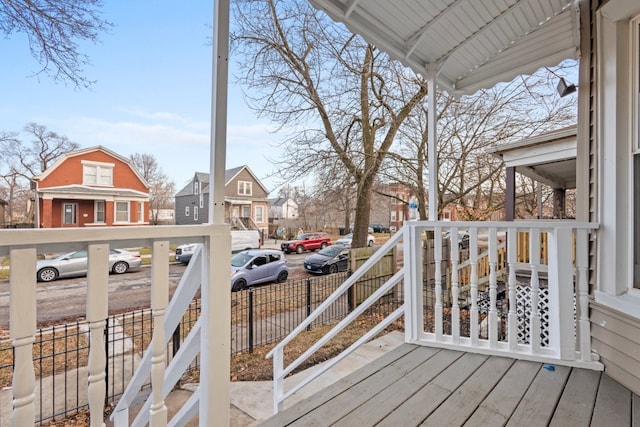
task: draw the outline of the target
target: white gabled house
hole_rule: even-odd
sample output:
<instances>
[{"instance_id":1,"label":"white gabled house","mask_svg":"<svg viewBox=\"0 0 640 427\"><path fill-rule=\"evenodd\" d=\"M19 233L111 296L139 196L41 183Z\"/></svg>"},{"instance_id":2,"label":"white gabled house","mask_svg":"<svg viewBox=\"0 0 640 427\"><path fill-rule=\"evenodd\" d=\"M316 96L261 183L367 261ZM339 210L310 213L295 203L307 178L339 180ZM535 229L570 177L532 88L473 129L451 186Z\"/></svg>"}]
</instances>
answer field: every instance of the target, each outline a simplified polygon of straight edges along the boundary
<instances>
[{"instance_id":1,"label":"white gabled house","mask_svg":"<svg viewBox=\"0 0 640 427\"><path fill-rule=\"evenodd\" d=\"M550 398L550 389L533 380L520 402L530 403L529 408L512 408L502 421L538 420L543 425L560 418L568 404L561 389L579 384L570 369L585 368L598 374L592 400L575 402L574 418L588 413L591 420L614 424L619 415L627 424L638 423L640 375L640 3L636 0L528 0L496 2L415 0L392 2L385 0L309 0L313 4L429 79L431 94L436 86L454 93L469 93L571 58L580 58L579 109L576 137L576 163L577 219L536 222L439 222L432 211L429 221L408 223L337 290L344 293L384 252L402 244L404 263L397 273L330 333L329 337L378 298L399 287L405 295L399 308L355 344L361 344L395 320L403 318L407 345L462 354L467 362L477 354L497 364L512 363L526 372L520 360L563 376L557 398L547 410L532 403ZM93 425L103 425L104 367L102 334L107 313L106 249L111 245L150 245L163 260L168 258L169 242L197 240L205 244L183 278L183 289L167 302L168 267L162 263L154 264L151 305L154 310L154 337L140 368L112 414L117 426L129 424L129 407L140 379L151 375L153 392L135 424L168 425L164 399L187 363L200 353L201 371L199 388L170 422L178 425L196 415L203 426L229 425L229 330L218 326L229 323L230 295L228 273L230 237L229 227L224 225L224 158L226 111L226 66L228 1L216 1L215 80L211 158L211 224L106 230L0 230L0 256L11 256L11 334L15 351L13 424L33 425L35 380L30 356L35 328L35 255L45 249L88 247L90 258L87 315L92 330L88 390ZM287 344L340 296L335 294L274 349L274 410L282 409L285 399L307 383L285 389L283 380L308 354L285 367L283 355ZM171 365L165 366L165 344L185 306L201 285L203 315ZM485 383L479 382L447 391L457 405L451 416L462 415L475 396L463 391ZM469 259L461 259L456 240L460 229L469 231ZM485 400L475 403L469 419L481 412L488 416L493 389ZM429 257L435 261L432 277L425 277L424 245L433 244ZM497 278L501 266L506 267L504 281L506 301L499 302ZM494 390L504 392L503 405L516 390L501 381ZM519 315L521 288L526 288L530 309ZM435 101L431 104L430 141L435 141ZM451 247L445 258L442 232L451 231ZM431 144L430 170L437 169L435 147ZM610 396L608 412L602 410L601 396ZM425 397L414 407L424 409L432 401ZM395 396L410 385L398 380ZM432 243L422 241L427 234L435 236ZM486 247L479 244L482 236L487 239ZM325 337L311 351L325 343ZM461 325L468 319L468 330Z\"/></svg>"}]
</instances>

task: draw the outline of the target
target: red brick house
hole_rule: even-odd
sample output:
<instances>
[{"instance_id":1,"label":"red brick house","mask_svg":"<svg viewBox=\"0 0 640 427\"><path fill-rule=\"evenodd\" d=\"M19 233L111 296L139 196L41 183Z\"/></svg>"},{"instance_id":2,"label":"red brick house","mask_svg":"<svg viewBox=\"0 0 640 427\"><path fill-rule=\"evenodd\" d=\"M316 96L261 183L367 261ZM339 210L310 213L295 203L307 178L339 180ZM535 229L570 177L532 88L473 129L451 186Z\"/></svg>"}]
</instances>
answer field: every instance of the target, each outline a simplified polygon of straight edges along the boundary
<instances>
[{"instance_id":1,"label":"red brick house","mask_svg":"<svg viewBox=\"0 0 640 427\"><path fill-rule=\"evenodd\" d=\"M149 222L149 188L147 183L135 169L128 159L100 146L69 152L60 157L53 165L40 175L34 178L38 200L37 224L42 228L143 225Z\"/></svg>"}]
</instances>

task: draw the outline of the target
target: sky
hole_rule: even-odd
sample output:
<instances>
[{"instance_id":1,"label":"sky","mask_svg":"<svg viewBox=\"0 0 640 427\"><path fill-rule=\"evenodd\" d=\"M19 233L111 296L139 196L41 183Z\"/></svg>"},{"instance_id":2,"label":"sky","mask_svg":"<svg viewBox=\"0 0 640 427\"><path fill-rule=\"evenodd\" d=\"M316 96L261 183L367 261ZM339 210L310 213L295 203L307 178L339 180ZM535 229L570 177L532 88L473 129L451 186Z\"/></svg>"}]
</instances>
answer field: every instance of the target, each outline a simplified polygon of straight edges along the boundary
<instances>
[{"instance_id":1,"label":"sky","mask_svg":"<svg viewBox=\"0 0 640 427\"><path fill-rule=\"evenodd\" d=\"M71 84L57 83L47 75L31 76L40 69L39 63L31 57L27 37L17 33L0 39L0 54L3 58L2 77L0 81L0 131L21 132L27 123L34 122L68 138L84 148L100 145L128 158L132 153L149 153L154 155L163 171L175 182L177 191L197 172L208 172L211 104L211 69L212 49L210 45L213 1L195 1L179 2L174 0L142 1L104 1L103 17L115 24L111 32L101 34L99 44L83 43L80 50L89 56L92 65L85 67L84 76L97 82L89 89L78 89ZM257 118L244 102L241 89L234 85L230 76L227 128L227 169L247 164L269 190L275 190L276 182L268 176L277 168L268 160L278 156L277 144L282 137L272 132L277 127L267 120ZM234 57L230 61L230 75L234 73ZM23 141L29 141L27 135L21 134Z\"/></svg>"}]
</instances>

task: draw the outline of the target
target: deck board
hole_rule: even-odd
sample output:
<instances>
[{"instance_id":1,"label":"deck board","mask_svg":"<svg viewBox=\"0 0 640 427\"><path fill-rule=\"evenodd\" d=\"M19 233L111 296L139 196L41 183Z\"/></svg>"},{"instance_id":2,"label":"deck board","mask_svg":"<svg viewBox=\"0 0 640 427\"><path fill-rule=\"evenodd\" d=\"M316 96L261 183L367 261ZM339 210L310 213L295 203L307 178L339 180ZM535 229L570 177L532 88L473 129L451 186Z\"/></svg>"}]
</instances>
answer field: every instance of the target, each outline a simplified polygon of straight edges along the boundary
<instances>
[{"instance_id":1,"label":"deck board","mask_svg":"<svg viewBox=\"0 0 640 427\"><path fill-rule=\"evenodd\" d=\"M623 386L604 374L601 379L593 412L592 425L597 426L621 426L630 425L631 407L632 397L630 391Z\"/></svg>"},{"instance_id":2,"label":"deck board","mask_svg":"<svg viewBox=\"0 0 640 427\"><path fill-rule=\"evenodd\" d=\"M497 357L493 357L488 359L441 405L421 424L424 426L430 426L437 427L445 425L462 425L491 391L495 385L499 382L515 361L512 359Z\"/></svg>"},{"instance_id":3,"label":"deck board","mask_svg":"<svg viewBox=\"0 0 640 427\"><path fill-rule=\"evenodd\" d=\"M511 416L517 406L541 367L541 363L519 360L513 364L511 368L467 421L464 426L475 427L479 427L499 425L504 425Z\"/></svg>"},{"instance_id":4,"label":"deck board","mask_svg":"<svg viewBox=\"0 0 640 427\"><path fill-rule=\"evenodd\" d=\"M381 427L387 426L392 427L411 425L419 425L433 411L450 396L452 392L462 384L488 357L483 355L466 353L416 393L377 424Z\"/></svg>"},{"instance_id":5,"label":"deck board","mask_svg":"<svg viewBox=\"0 0 640 427\"><path fill-rule=\"evenodd\" d=\"M386 369L377 372L347 390L349 398L340 400L340 395L328 401L323 405L316 408L298 419L290 425L311 426L322 426L331 425L366 401L372 398L382 390L388 387L421 364L424 360L437 352L434 348L423 347L409 353L390 364Z\"/></svg>"},{"instance_id":6,"label":"deck board","mask_svg":"<svg viewBox=\"0 0 640 427\"><path fill-rule=\"evenodd\" d=\"M569 425L577 427L590 425L601 375L600 372L580 369L573 369L549 426L562 427Z\"/></svg>"},{"instance_id":7,"label":"deck board","mask_svg":"<svg viewBox=\"0 0 640 427\"><path fill-rule=\"evenodd\" d=\"M260 425L267 426L301 425L308 426L415 426L419 425L476 426L508 425L513 426L551 425L556 426L609 426L640 425L640 398L602 372L559 366L546 370L541 363L404 344L323 390L281 412Z\"/></svg>"}]
</instances>

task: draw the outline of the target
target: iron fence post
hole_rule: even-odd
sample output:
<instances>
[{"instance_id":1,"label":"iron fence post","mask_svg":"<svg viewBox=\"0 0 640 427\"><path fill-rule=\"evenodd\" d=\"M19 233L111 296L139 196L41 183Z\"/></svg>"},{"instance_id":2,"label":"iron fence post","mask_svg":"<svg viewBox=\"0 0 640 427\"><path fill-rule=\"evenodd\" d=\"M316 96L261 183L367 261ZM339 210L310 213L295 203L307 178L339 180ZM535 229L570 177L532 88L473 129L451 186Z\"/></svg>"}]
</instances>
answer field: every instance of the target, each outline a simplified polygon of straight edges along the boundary
<instances>
[{"instance_id":1,"label":"iron fence post","mask_svg":"<svg viewBox=\"0 0 640 427\"><path fill-rule=\"evenodd\" d=\"M172 337L173 357L175 357L180 348L180 341L181 341L180 337L181 327L180 323L178 323L175 330L174 331Z\"/></svg>"},{"instance_id":2,"label":"iron fence post","mask_svg":"<svg viewBox=\"0 0 640 427\"><path fill-rule=\"evenodd\" d=\"M355 284L351 286L347 293L348 310L349 312L353 311L356 307L356 305ZM351 276L352 272L350 269L347 272L347 278Z\"/></svg>"},{"instance_id":3,"label":"iron fence post","mask_svg":"<svg viewBox=\"0 0 640 427\"><path fill-rule=\"evenodd\" d=\"M105 405L108 404L109 398L109 392L108 394L109 388L109 317L107 317L104 331L105 351Z\"/></svg>"},{"instance_id":4,"label":"iron fence post","mask_svg":"<svg viewBox=\"0 0 640 427\"><path fill-rule=\"evenodd\" d=\"M311 279L307 277L306 282L306 317L309 317L311 313ZM306 329L309 331L311 330L311 324L309 324Z\"/></svg>"},{"instance_id":5,"label":"iron fence post","mask_svg":"<svg viewBox=\"0 0 640 427\"><path fill-rule=\"evenodd\" d=\"M252 353L254 348L254 321L253 308L254 310L253 303L253 290L251 287L248 291L248 312L249 310L248 317L249 315L248 324L249 322L248 329L248 339L249 353Z\"/></svg>"}]
</instances>

